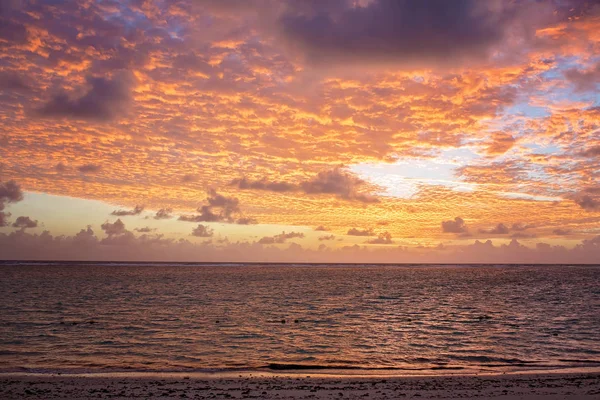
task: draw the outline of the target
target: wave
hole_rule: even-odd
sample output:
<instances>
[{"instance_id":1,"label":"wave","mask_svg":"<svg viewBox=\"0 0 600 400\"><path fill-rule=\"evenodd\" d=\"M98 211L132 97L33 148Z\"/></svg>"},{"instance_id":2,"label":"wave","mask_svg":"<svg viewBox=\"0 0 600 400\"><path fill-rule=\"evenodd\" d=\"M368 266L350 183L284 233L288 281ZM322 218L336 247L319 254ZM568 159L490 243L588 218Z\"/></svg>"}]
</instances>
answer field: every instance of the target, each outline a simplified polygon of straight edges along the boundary
<instances>
[{"instance_id":1,"label":"wave","mask_svg":"<svg viewBox=\"0 0 600 400\"><path fill-rule=\"evenodd\" d=\"M93 363L76 368L34 368L18 367L0 368L0 378L4 375L57 375L72 376L91 375L100 376L109 375L138 376L192 375L225 376L233 376L242 375L251 376L263 373L284 374L311 373L343 376L376 375L395 376L433 375L438 376L453 375L502 374L516 374L527 372L547 371L567 373L571 371L579 371L600 372L600 365L576 365L572 366L558 365L539 365L534 368L522 369L495 369L490 367L484 368L476 368L464 366L447 366L441 365L429 367L403 367L389 367L365 368L358 366L330 365L281 364L275 363L255 368L249 368L245 366L222 368L188 368L179 366L172 368L144 368L131 366L109 367Z\"/></svg>"},{"instance_id":2,"label":"wave","mask_svg":"<svg viewBox=\"0 0 600 400\"><path fill-rule=\"evenodd\" d=\"M358 366L336 365L322 365L316 364L312 365L302 364L289 364L271 363L260 368L264 369L277 370L287 371L294 370L321 370L325 369L346 370L358 370L363 368ZM384 368L387 369L395 369L393 368Z\"/></svg>"},{"instance_id":3,"label":"wave","mask_svg":"<svg viewBox=\"0 0 600 400\"><path fill-rule=\"evenodd\" d=\"M350 370L373 371L414 371L437 370L460 370L465 369L465 367L459 366L444 366L440 365L431 367L416 368L404 367L366 367L346 365L299 364L287 364L271 363L261 368L270 370L281 371L317 370Z\"/></svg>"},{"instance_id":4,"label":"wave","mask_svg":"<svg viewBox=\"0 0 600 400\"><path fill-rule=\"evenodd\" d=\"M515 358L509 358L495 357L479 355L468 355L464 356L452 355L447 356L452 360L462 361L485 364L490 363L500 363L508 365L520 365L535 364L537 361L531 361L523 360Z\"/></svg>"}]
</instances>

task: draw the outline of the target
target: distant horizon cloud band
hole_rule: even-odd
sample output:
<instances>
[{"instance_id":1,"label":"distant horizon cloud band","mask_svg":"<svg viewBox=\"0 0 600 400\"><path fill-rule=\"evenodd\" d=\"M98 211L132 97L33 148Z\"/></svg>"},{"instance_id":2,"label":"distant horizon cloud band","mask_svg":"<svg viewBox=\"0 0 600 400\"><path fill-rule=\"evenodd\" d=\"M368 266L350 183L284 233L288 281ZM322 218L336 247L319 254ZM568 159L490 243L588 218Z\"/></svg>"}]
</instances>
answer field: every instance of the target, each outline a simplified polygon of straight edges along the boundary
<instances>
[{"instance_id":1,"label":"distant horizon cloud band","mask_svg":"<svg viewBox=\"0 0 600 400\"><path fill-rule=\"evenodd\" d=\"M441 0L183 0L77 1L6 0L0 6L0 259L33 259L157 261L524 263L597 263L600 258L600 3L592 0L445 1Z\"/></svg>"}]
</instances>

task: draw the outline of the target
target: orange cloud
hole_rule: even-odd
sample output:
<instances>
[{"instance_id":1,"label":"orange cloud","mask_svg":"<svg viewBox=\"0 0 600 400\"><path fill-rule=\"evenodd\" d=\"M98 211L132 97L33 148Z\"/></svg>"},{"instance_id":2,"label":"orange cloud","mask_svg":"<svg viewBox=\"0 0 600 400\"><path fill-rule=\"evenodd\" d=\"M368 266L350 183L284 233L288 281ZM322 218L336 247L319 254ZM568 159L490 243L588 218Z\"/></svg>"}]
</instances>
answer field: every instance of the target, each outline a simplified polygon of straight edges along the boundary
<instances>
[{"instance_id":1,"label":"orange cloud","mask_svg":"<svg viewBox=\"0 0 600 400\"><path fill-rule=\"evenodd\" d=\"M597 90L600 14L576 1L556 3L520 2L494 7L469 0L443 10L425 7L421 13L408 3L397 9L392 1L382 0L356 11L342 2L314 2L301 6L295 1L205 1L110 3L76 0L58 7L45 0L2 9L0 36L0 170L3 179L16 179L25 190L102 201L126 207L118 212L137 218L136 205L145 204L150 221L181 225L181 238L190 236L187 222L252 224L256 237L265 237L269 224L296 227L327 227L344 245L357 243L346 233L354 227L370 228L385 220L388 236L371 240L411 246L436 246L441 240L450 245L500 234L499 221L515 235L515 224L532 227L523 240L583 240L598 232L598 203L600 107L592 94ZM402 160L415 167L425 165L428 176L418 178L413 196L397 197L378 183L386 181L386 168ZM367 163L380 167L377 178L354 175L344 168ZM439 17L450 25L444 37L417 22ZM467 224L473 239L445 234L439 223L450 222L446 231L465 235ZM435 175L452 176L454 186L442 186ZM462 228L453 226L457 214L464 218ZM365 24L373 28L360 42ZM119 241L131 243L131 235L124 233ZM317 235L304 240L318 244ZM332 35L314 36L325 29ZM373 25L369 15L381 17Z\"/></svg>"}]
</instances>

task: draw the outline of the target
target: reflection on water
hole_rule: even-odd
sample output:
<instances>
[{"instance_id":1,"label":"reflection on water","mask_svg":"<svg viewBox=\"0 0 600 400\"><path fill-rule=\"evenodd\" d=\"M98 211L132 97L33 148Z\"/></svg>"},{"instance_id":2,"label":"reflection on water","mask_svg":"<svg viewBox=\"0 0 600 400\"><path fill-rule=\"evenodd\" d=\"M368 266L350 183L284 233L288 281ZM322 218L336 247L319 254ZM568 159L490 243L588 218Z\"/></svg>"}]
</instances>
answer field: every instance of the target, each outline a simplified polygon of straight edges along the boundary
<instances>
[{"instance_id":1,"label":"reflection on water","mask_svg":"<svg viewBox=\"0 0 600 400\"><path fill-rule=\"evenodd\" d=\"M344 368L390 368L402 370L494 370L580 366L600 366L600 268L569 266L442 267L438 266L258 266L121 265L89 264L13 265L0 263L0 371L177 371L266 367L282 369L298 366L314 366Z\"/></svg>"}]
</instances>

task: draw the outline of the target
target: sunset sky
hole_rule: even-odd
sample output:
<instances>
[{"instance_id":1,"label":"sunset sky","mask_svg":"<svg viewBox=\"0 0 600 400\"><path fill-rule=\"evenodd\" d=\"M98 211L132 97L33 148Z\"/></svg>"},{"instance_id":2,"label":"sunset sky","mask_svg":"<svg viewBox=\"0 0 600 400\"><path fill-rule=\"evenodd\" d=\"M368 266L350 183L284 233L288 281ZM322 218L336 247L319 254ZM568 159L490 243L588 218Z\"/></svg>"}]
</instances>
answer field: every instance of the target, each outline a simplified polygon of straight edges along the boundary
<instances>
[{"instance_id":1,"label":"sunset sky","mask_svg":"<svg viewBox=\"0 0 600 400\"><path fill-rule=\"evenodd\" d=\"M598 262L600 258L600 2L591 0L122 0L2 0L0 7L0 259L78 259L222 261L435 262Z\"/></svg>"}]
</instances>

